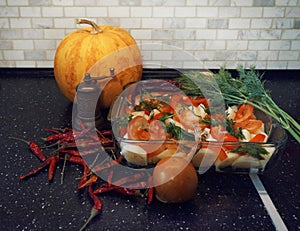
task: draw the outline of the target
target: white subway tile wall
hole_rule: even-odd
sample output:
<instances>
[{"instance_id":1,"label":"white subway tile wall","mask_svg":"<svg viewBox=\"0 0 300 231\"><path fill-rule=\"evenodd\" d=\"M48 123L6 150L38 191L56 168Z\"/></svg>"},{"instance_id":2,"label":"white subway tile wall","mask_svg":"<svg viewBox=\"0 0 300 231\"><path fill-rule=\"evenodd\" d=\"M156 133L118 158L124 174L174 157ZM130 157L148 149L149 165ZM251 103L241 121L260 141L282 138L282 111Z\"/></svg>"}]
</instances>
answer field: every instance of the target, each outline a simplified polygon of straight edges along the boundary
<instances>
[{"instance_id":1,"label":"white subway tile wall","mask_svg":"<svg viewBox=\"0 0 300 231\"><path fill-rule=\"evenodd\" d=\"M169 67L176 68L206 68L210 69L222 67L235 68L239 64L246 66L254 65L260 69L300 69L300 0L100 0L83 1L74 0L0 0L0 67L52 67L56 49L61 40L69 33L85 26L75 24L76 18L88 18L99 24L109 24L126 29L136 40L143 58L144 67L149 68Z\"/></svg>"}]
</instances>

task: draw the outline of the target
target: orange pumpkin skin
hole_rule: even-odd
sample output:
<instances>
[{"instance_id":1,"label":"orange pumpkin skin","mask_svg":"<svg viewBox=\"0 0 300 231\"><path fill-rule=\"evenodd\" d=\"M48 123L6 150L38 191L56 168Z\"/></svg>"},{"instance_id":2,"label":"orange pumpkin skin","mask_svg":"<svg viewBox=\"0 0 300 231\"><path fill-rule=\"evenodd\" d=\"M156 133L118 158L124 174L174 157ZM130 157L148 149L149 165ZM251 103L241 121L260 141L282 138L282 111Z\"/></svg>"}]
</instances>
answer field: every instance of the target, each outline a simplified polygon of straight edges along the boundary
<instances>
[{"instance_id":1,"label":"orange pumpkin skin","mask_svg":"<svg viewBox=\"0 0 300 231\"><path fill-rule=\"evenodd\" d=\"M97 26L103 31L96 33L92 33L93 28L86 28L80 29L69 34L61 41L56 51L54 59L54 73L55 79L61 91L69 100L74 101L76 93L76 88L83 78L86 73L90 73L91 77L108 76L111 68L115 68L115 77L110 81L98 81L98 84L102 91L100 98L100 106L107 109L111 104L116 96L121 93L123 87L129 83L139 81L142 75L142 60L140 51L133 37L126 30L113 26Z\"/></svg>"}]
</instances>

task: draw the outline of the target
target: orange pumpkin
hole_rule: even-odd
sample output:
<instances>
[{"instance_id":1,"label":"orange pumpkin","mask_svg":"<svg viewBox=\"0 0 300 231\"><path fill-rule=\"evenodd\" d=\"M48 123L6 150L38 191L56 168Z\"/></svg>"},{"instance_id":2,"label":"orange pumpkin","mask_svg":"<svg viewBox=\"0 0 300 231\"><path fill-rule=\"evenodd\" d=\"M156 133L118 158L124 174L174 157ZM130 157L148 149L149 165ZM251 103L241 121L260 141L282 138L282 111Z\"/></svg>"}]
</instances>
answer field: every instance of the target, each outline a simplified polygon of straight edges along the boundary
<instances>
[{"instance_id":1,"label":"orange pumpkin","mask_svg":"<svg viewBox=\"0 0 300 231\"><path fill-rule=\"evenodd\" d=\"M121 28L109 25L99 26L95 23L86 19L78 19L77 24L90 24L92 27L80 29L69 34L61 41L56 51L54 59L54 73L55 79L61 91L69 100L74 101L76 93L76 88L83 79L85 74L89 73L92 77L109 76L111 67L115 69L115 77L109 81L98 81L98 84L102 91L100 98L100 106L107 109L111 104L116 96L121 93L123 87L132 82L135 82L141 79L142 71L142 60L140 51L133 37L125 30Z\"/></svg>"}]
</instances>

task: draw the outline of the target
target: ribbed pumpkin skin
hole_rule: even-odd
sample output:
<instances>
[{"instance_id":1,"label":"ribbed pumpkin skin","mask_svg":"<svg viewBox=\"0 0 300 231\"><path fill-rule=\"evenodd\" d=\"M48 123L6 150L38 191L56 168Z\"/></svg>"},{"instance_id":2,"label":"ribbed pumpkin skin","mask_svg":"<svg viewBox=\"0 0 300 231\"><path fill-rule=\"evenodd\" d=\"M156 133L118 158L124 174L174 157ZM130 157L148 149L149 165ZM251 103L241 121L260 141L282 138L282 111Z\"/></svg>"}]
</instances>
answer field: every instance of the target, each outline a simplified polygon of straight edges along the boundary
<instances>
[{"instance_id":1,"label":"ribbed pumpkin skin","mask_svg":"<svg viewBox=\"0 0 300 231\"><path fill-rule=\"evenodd\" d=\"M76 87L82 80L85 74L89 72L92 77L105 76L109 75L110 68L115 68L115 72L116 76L113 80L108 82L102 91L101 100L101 106L105 108L109 107L116 95L120 94L123 86L131 82L137 81L141 79L142 71L142 61L140 52L135 40L127 31L118 27L110 26L99 26L102 32L95 34L91 34L92 28L88 28L80 29L71 33L64 38L59 45L56 51L54 61L54 71L55 79L61 91L69 100L73 101L76 94ZM103 88L103 83L99 82L99 86Z\"/></svg>"}]
</instances>

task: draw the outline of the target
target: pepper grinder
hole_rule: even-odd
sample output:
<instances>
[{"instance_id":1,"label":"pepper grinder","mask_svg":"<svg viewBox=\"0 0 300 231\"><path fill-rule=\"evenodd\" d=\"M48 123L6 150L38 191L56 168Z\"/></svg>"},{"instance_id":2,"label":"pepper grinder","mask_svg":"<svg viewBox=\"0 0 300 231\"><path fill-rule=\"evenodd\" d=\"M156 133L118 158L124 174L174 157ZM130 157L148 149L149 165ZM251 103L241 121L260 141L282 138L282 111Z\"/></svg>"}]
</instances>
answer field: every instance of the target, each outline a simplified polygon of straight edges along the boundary
<instances>
[{"instance_id":1,"label":"pepper grinder","mask_svg":"<svg viewBox=\"0 0 300 231\"><path fill-rule=\"evenodd\" d=\"M104 122L105 121L98 104L99 97L101 93L100 89L97 83L98 80L103 80L115 77L114 68L110 68L110 76L95 77L91 77L89 73L86 73L83 80L77 87L76 92L77 90L76 97L76 110L73 114L73 126L78 130L82 130L80 123L83 123L84 126L87 127L95 126L97 129L101 129L105 125Z\"/></svg>"}]
</instances>

